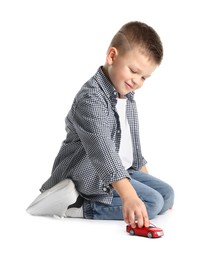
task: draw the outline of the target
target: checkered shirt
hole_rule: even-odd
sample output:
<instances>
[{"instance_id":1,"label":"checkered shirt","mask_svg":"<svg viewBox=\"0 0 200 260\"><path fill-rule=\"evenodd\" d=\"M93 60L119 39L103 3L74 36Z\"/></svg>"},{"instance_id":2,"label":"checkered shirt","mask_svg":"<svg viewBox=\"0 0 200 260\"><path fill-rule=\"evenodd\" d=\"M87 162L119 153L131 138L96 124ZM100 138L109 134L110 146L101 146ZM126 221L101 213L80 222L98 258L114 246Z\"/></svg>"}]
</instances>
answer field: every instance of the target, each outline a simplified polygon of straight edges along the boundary
<instances>
[{"instance_id":1,"label":"checkered shirt","mask_svg":"<svg viewBox=\"0 0 200 260\"><path fill-rule=\"evenodd\" d=\"M51 176L42 186L40 190L42 192L52 187L64 179L70 178L74 181L76 188L81 195L88 200L101 202L107 204L111 204L113 193L112 183L124 178L130 178L129 174L122 164L121 160L118 153L120 145L121 133L119 118L116 108L117 98L118 94L111 83L107 78L100 67L94 76L84 84L75 97L71 108L65 120L67 134L55 159ZM132 169L139 170L146 162L142 155L139 137L139 132L138 117L136 105L133 92L126 94L126 109L127 117L130 128L132 138L133 156Z\"/></svg>"}]
</instances>

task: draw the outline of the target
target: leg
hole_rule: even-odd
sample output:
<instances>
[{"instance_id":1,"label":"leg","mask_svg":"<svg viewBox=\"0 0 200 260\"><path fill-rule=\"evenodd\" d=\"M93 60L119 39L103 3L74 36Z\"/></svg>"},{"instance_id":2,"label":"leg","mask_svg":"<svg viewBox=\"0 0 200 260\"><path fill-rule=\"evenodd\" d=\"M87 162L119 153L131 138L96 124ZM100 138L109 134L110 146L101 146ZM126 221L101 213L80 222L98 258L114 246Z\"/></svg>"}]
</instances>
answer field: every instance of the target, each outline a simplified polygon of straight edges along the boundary
<instances>
[{"instance_id":1,"label":"leg","mask_svg":"<svg viewBox=\"0 0 200 260\"><path fill-rule=\"evenodd\" d=\"M108 205L109 204L105 204L98 202L93 202L86 200L84 201L83 208L83 214L84 218L88 219L109 220L123 220L122 207L122 205L121 200L119 196L115 196L114 198L113 196L112 204Z\"/></svg>"},{"instance_id":2,"label":"leg","mask_svg":"<svg viewBox=\"0 0 200 260\"><path fill-rule=\"evenodd\" d=\"M159 213L160 214L164 213L166 211L171 208L172 208L174 201L174 191L172 187L168 184L149 174L144 173L136 171L130 170L129 171L129 172L132 178L150 187L160 193L163 198L164 202L164 204L162 208Z\"/></svg>"},{"instance_id":3,"label":"leg","mask_svg":"<svg viewBox=\"0 0 200 260\"><path fill-rule=\"evenodd\" d=\"M83 209L85 218L95 219L114 220L123 220L122 208L122 204L121 199L118 194L114 191L114 194L112 202L110 205L107 205L102 203L96 202L84 201ZM139 181L132 179L131 182L139 197L142 199L146 206L149 218L152 219L160 212L163 207L164 201L160 193L144 184L139 182Z\"/></svg>"}]
</instances>

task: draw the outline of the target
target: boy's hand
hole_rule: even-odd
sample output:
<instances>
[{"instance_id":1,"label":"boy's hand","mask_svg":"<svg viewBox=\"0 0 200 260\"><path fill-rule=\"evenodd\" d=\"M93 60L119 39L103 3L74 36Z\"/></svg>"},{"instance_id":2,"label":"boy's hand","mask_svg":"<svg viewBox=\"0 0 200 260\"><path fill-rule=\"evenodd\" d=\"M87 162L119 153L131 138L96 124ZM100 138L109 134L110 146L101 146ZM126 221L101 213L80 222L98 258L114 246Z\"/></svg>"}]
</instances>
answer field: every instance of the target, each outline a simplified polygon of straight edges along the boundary
<instances>
[{"instance_id":1,"label":"boy's hand","mask_svg":"<svg viewBox=\"0 0 200 260\"><path fill-rule=\"evenodd\" d=\"M139 227L144 227L142 226L148 227L150 223L146 209L145 205L139 197L135 197L129 196L128 198L124 199L123 200L123 216L126 223L131 225L133 228L136 226L135 224L136 219Z\"/></svg>"},{"instance_id":2,"label":"boy's hand","mask_svg":"<svg viewBox=\"0 0 200 260\"><path fill-rule=\"evenodd\" d=\"M145 165L141 167L140 171L144 173L148 173L148 171L146 165Z\"/></svg>"},{"instance_id":3,"label":"boy's hand","mask_svg":"<svg viewBox=\"0 0 200 260\"><path fill-rule=\"evenodd\" d=\"M112 184L112 185L116 191L117 191L120 196L122 200L122 206L123 216L126 223L129 224L134 228L135 226L135 221L137 220L139 228L140 227L144 227L142 226L148 227L150 223L145 205L139 197L131 184L127 178L125 178L113 183Z\"/></svg>"}]
</instances>

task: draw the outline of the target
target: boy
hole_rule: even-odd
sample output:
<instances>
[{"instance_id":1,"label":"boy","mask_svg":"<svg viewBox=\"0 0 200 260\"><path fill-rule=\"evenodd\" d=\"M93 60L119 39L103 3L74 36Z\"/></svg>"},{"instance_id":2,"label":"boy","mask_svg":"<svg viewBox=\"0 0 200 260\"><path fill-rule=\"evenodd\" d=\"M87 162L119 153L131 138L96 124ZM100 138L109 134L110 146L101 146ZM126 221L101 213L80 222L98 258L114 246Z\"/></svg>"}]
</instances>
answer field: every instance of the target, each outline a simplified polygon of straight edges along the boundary
<instances>
[{"instance_id":1,"label":"boy","mask_svg":"<svg viewBox=\"0 0 200 260\"><path fill-rule=\"evenodd\" d=\"M42 186L41 193L26 210L33 215L56 215L62 217L81 217L93 219L124 219L126 223L135 227L135 220L137 219L139 227L149 226L149 220L166 211L173 206L174 192L171 186L147 173L146 161L142 155L140 144L137 109L134 97L135 91L141 87L145 81L161 63L163 56L163 48L160 38L153 28L144 23L135 21L125 24L116 34L113 38L107 52L105 65L100 67L92 78L85 83L77 94L66 118L66 127L67 135L55 160L50 178Z\"/></svg>"}]
</instances>

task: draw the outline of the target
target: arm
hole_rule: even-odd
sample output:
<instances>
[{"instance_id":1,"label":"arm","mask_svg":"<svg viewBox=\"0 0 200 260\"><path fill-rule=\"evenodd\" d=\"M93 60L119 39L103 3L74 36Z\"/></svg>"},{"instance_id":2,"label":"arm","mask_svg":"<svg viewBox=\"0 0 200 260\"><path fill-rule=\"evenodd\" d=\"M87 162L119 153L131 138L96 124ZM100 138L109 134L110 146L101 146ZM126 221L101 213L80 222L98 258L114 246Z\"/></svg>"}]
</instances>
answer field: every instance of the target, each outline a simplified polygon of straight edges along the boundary
<instances>
[{"instance_id":1,"label":"arm","mask_svg":"<svg viewBox=\"0 0 200 260\"><path fill-rule=\"evenodd\" d=\"M138 225L140 227L144 226L148 227L150 223L148 217L148 216L145 205L139 197L138 197L136 192L131 184L127 178L125 178L113 183L112 184L112 185L116 191L117 191L120 196L122 200L123 209L123 216L126 223L131 225L134 229L135 225L135 217L137 217Z\"/></svg>"}]
</instances>

